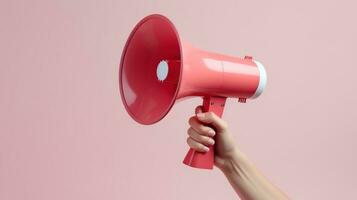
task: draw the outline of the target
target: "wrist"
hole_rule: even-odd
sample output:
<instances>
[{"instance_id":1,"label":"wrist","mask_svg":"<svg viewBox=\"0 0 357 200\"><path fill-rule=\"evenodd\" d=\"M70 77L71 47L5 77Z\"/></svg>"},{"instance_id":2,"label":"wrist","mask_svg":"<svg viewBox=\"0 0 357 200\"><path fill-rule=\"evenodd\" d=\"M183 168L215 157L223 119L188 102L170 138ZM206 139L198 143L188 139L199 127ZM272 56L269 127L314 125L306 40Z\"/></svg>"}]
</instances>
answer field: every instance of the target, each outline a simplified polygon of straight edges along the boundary
<instances>
[{"instance_id":1,"label":"wrist","mask_svg":"<svg viewBox=\"0 0 357 200\"><path fill-rule=\"evenodd\" d=\"M246 155L237 148L235 148L229 155L224 158L224 163L221 167L220 165L220 169L224 174L228 175L229 174L238 173L239 168L247 162L247 158Z\"/></svg>"}]
</instances>

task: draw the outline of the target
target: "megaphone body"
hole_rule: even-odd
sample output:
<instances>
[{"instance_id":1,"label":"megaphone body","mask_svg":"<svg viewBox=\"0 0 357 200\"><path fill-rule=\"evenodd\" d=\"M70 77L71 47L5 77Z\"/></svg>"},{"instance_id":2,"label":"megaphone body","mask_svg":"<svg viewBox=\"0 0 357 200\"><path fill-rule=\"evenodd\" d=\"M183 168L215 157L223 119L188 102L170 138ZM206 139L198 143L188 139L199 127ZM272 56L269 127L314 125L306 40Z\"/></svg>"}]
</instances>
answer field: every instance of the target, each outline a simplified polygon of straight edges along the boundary
<instances>
[{"instance_id":1,"label":"megaphone body","mask_svg":"<svg viewBox=\"0 0 357 200\"><path fill-rule=\"evenodd\" d=\"M242 58L200 50L181 40L177 31L171 21L162 15L154 14L146 17L137 24L131 33L124 48L121 59L119 73L120 92L125 107L131 117L139 123L147 125L155 123L165 117L175 102L191 97L203 97L203 112L211 111L221 117L225 106L226 98L237 98L239 102L246 102L246 99L252 99L258 97L264 90L266 83L266 73L263 65L249 56ZM212 169L214 161L214 146L210 146L209 151L203 154L190 149L183 162L192 167L207 169Z\"/></svg>"}]
</instances>

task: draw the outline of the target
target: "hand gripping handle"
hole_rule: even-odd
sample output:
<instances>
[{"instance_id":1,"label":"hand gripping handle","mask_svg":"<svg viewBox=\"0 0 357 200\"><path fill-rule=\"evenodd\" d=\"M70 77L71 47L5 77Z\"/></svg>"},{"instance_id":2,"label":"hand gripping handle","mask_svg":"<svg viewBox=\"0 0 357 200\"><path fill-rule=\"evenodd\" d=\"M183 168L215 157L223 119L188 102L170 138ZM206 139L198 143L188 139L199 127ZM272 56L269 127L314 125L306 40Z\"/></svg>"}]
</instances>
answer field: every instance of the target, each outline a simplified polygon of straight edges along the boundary
<instances>
[{"instance_id":1,"label":"hand gripping handle","mask_svg":"<svg viewBox=\"0 0 357 200\"><path fill-rule=\"evenodd\" d=\"M183 161L183 163L187 165L195 168L206 169L212 169L214 164L214 145L210 145L212 146L209 146L209 151L204 153L195 151L191 147L190 149L186 155ZM203 98L203 112L214 112L217 116L222 117L223 112L226 100L226 97L215 97L209 96ZM211 127L214 129L214 127L210 126Z\"/></svg>"}]
</instances>

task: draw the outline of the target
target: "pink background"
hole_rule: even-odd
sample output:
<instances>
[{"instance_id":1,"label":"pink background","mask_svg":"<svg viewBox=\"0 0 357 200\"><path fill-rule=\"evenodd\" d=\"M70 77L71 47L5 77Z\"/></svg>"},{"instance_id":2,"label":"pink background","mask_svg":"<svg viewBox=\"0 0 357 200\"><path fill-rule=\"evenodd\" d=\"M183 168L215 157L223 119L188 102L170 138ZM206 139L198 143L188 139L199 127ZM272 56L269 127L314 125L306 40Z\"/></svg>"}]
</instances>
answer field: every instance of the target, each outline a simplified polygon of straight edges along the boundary
<instances>
[{"instance_id":1,"label":"pink background","mask_svg":"<svg viewBox=\"0 0 357 200\"><path fill-rule=\"evenodd\" d=\"M164 1L73 0L59 1L35 0L31 1L1 0L0 6L0 200L32 200L163 199L235 199L235 194L219 170L209 171L194 170L180 164L187 150L186 139L187 120L201 100L196 98L178 103L164 120L152 126L137 125L125 111L118 93L118 64L124 44L132 28L142 17L152 13L166 14L176 25L182 37L198 47L212 51L238 56L251 55L265 64L268 74L268 85L266 91L258 100L239 105L235 99L229 100L223 117L227 120L238 144L270 179L294 199L356 199L357 172L356 81L357 67L355 62L357 41L356 4L351 1L324 0L276 1Z\"/></svg>"}]
</instances>

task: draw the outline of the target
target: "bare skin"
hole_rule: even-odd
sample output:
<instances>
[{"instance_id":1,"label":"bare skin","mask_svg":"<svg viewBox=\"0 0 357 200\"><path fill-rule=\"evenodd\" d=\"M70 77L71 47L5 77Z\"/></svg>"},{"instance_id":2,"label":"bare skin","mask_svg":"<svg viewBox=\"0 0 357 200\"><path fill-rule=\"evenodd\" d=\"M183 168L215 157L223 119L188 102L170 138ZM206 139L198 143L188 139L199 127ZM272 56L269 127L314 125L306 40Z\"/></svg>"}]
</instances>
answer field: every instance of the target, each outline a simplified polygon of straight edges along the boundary
<instances>
[{"instance_id":1,"label":"bare skin","mask_svg":"<svg viewBox=\"0 0 357 200\"><path fill-rule=\"evenodd\" d=\"M233 188L242 200L286 200L289 198L268 180L238 148L229 132L227 123L212 112L203 113L201 105L196 108L196 115L191 117L189 120L190 127L187 132L189 136L187 140L188 145L195 150L200 152L204 152L208 151L208 146L215 144L215 166L219 168L223 172ZM208 124L214 128L207 126Z\"/></svg>"}]
</instances>

